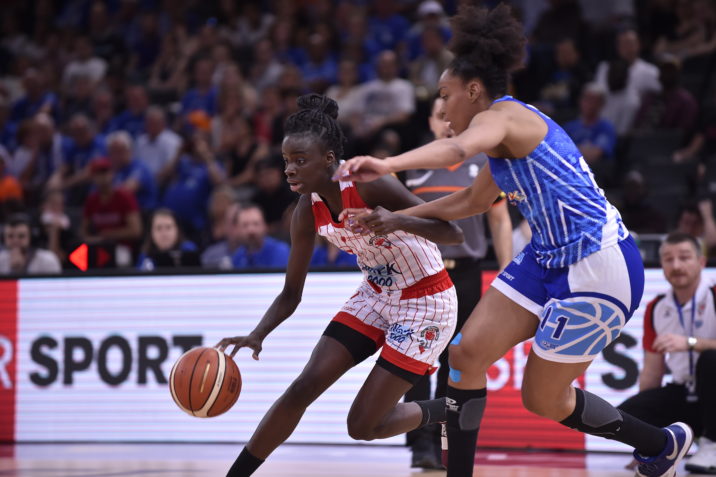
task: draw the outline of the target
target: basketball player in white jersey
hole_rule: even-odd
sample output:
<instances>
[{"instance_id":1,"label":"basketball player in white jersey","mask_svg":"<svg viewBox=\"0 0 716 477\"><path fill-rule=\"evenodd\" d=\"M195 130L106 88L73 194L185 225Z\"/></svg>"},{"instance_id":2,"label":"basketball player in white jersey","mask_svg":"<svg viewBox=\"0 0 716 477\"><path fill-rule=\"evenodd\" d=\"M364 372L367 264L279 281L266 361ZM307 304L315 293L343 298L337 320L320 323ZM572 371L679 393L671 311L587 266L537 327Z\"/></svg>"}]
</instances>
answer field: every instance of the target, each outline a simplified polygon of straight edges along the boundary
<instances>
[{"instance_id":1,"label":"basketball player in white jersey","mask_svg":"<svg viewBox=\"0 0 716 477\"><path fill-rule=\"evenodd\" d=\"M369 440L394 436L419 427L445 420L445 399L398 403L401 397L421 378L432 371L432 365L447 345L456 325L457 297L435 242L455 245L463 240L462 231L455 225L441 220L409 217L389 212L423 203L391 175L369 183L332 182L342 151L343 135L336 121L338 110L336 102L323 96L313 94L298 98L300 110L287 119L282 149L287 178L292 190L301 194L291 225L292 244L284 288L250 335L222 339L217 346L221 351L233 345L232 356L242 347L251 347L257 360L263 339L294 312L300 301L317 234L322 235L339 248L356 255L364 276L362 284L329 324L302 373L270 409L228 473L228 477L250 476L275 449L290 436L307 407L348 370L382 348L379 359L357 395L348 416L348 432L354 439ZM356 220L343 211L348 209L373 210Z\"/></svg>"}]
</instances>

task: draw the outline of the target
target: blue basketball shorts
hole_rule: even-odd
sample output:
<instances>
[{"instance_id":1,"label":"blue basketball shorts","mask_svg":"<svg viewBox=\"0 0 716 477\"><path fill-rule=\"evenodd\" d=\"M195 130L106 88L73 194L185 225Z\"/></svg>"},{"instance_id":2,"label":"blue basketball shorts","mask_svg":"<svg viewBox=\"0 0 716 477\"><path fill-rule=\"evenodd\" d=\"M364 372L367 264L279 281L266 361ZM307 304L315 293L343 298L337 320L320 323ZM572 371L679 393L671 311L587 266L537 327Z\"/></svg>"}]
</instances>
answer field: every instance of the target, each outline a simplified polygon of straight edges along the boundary
<instances>
[{"instance_id":1,"label":"blue basketball shorts","mask_svg":"<svg viewBox=\"0 0 716 477\"><path fill-rule=\"evenodd\" d=\"M601 250L567 267L550 269L538 264L530 244L493 280L493 286L515 303L537 315L539 322L532 348L538 356L550 361L573 363L591 361L610 343L619 336L621 330L638 307L642 297L644 286L644 268L639 251L633 239L629 237L615 245Z\"/></svg>"}]
</instances>

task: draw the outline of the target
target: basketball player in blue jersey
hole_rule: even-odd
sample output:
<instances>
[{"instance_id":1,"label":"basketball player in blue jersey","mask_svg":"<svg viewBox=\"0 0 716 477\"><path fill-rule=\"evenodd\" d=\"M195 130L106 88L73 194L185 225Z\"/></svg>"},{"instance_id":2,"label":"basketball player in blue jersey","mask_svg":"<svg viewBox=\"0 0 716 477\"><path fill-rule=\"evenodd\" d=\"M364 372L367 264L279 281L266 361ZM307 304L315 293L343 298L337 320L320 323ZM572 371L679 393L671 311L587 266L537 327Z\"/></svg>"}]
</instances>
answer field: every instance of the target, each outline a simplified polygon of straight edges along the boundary
<instances>
[{"instance_id":1,"label":"basketball player in blue jersey","mask_svg":"<svg viewBox=\"0 0 716 477\"><path fill-rule=\"evenodd\" d=\"M583 432L619 441L634 447L638 466L637 476L668 477L675 475L676 467L691 445L694 436L687 424L675 423L661 430L621 411L594 394L571 386L603 348L616 338L639 304L643 293L644 273L639 251L621 221L618 211L607 201L576 146L558 125L535 108L506 95L509 72L521 65L525 44L522 26L513 17L505 4L490 10L464 5L452 21L454 35L450 49L456 56L440 79L439 90L445 102L443 113L457 135L384 160L368 157L355 158L340 166L335 178L360 181L407 169L447 167L484 151L489 157L489 165L481 170L472 186L452 195L401 211L407 215L452 220L487 211L502 189L527 219L534 235L531 242L496 279L449 348L450 377L447 391L448 477L465 477L473 474L476 439L486 400L486 373L489 367L515 345L534 336L522 383L523 404L531 411Z\"/></svg>"}]
</instances>

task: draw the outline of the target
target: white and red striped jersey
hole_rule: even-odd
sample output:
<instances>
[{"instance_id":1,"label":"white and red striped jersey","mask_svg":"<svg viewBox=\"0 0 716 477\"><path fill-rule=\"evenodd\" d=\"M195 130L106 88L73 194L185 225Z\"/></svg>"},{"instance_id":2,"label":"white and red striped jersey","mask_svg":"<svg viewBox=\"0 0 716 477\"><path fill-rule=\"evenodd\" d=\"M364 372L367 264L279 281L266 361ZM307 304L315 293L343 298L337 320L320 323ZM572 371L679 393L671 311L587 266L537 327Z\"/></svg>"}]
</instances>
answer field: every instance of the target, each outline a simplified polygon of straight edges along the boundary
<instances>
[{"instance_id":1,"label":"white and red striped jersey","mask_svg":"<svg viewBox=\"0 0 716 477\"><path fill-rule=\"evenodd\" d=\"M344 224L334 222L329 209L317 193L313 193L311 197L316 232L341 249L357 256L358 264L368 282L383 289L392 290L405 289L426 277L434 275L444 269L443 261L437 246L426 239L403 231L398 231L385 235L359 235L344 228ZM341 194L344 208L363 208L367 206L352 182L340 182Z\"/></svg>"}]
</instances>

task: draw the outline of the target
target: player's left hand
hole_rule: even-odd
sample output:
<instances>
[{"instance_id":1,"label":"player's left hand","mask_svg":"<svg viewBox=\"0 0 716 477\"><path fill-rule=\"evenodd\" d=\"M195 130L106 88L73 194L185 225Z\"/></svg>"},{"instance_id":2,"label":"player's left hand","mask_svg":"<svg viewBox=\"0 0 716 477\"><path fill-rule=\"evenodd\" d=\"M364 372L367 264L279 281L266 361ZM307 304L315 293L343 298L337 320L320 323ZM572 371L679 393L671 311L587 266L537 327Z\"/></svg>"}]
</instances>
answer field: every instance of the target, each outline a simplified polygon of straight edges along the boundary
<instances>
[{"instance_id":1,"label":"player's left hand","mask_svg":"<svg viewBox=\"0 0 716 477\"><path fill-rule=\"evenodd\" d=\"M653 345L655 350L660 353L676 352L681 351L688 351L688 344L687 337L685 336L669 333L664 334L658 335Z\"/></svg>"},{"instance_id":2,"label":"player's left hand","mask_svg":"<svg viewBox=\"0 0 716 477\"><path fill-rule=\"evenodd\" d=\"M378 205L375 209L364 208L360 209L353 208L345 209L339 216L339 220L346 219L346 226L351 232L363 235L386 235L400 229L402 217L398 214L393 213Z\"/></svg>"}]
</instances>

